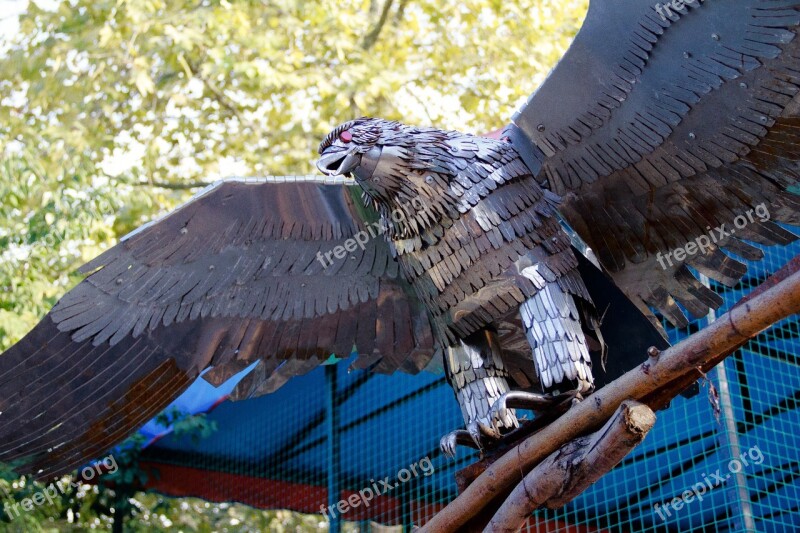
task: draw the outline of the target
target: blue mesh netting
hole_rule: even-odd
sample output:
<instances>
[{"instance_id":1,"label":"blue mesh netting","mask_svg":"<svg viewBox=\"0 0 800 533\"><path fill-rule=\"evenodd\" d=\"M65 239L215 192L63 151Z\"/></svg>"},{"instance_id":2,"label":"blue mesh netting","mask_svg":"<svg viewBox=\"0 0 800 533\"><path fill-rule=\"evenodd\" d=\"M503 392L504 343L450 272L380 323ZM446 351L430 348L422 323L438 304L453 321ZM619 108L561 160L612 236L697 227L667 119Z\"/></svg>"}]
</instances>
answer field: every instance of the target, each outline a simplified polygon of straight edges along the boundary
<instances>
[{"instance_id":1,"label":"blue mesh netting","mask_svg":"<svg viewBox=\"0 0 800 533\"><path fill-rule=\"evenodd\" d=\"M425 476L422 470L381 497L347 511L342 518L356 523L421 524L457 494L454 473L476 459L462 449L455 462L439 455L438 437L462 425L459 409L443 377L431 374L382 376L347 371L344 363L299 377L272 395L237 403L225 402L208 415L218 422L219 431L198 445L168 437L151 446L146 458L165 473L156 489L173 494L242 502L264 508L288 508L303 512L319 512L320 505L328 505L327 486L339 486L339 501L388 477L396 483L399 471L428 457L435 472ZM797 448L800 443L800 371L798 367L798 321L790 318L774 326L725 361L723 374L717 368L708 376L720 393L721 413L718 421L704 386L695 398L676 398L669 409L658 413L658 423L641 445L616 468L563 510L537 512L531 519L530 531L790 531L800 529L800 471ZM744 294L800 252L800 244L767 250L766 260L751 265L746 278L734 289L711 284L726 299L722 313ZM705 325L704 319L683 330L669 330L673 342ZM672 502L694 486L701 497L691 497L677 510ZM726 479L724 484L715 483L715 473ZM329 394L335 384L336 399Z\"/></svg>"}]
</instances>

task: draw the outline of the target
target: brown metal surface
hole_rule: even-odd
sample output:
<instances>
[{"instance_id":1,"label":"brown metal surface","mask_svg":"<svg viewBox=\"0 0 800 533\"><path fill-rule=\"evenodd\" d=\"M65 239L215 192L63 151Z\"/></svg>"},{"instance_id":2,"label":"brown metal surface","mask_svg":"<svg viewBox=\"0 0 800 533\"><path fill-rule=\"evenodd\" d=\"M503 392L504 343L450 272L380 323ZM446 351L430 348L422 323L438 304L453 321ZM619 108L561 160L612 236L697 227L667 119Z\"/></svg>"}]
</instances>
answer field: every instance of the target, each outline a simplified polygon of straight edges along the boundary
<instances>
[{"instance_id":1,"label":"brown metal surface","mask_svg":"<svg viewBox=\"0 0 800 533\"><path fill-rule=\"evenodd\" d=\"M335 248L364 229L347 188L303 183L229 183L219 186L166 217L131 236L83 267L89 276L65 296L30 334L0 357L0 461L25 460L19 471L47 477L60 474L108 449L160 411L206 367L215 366L209 379L220 383L255 360L262 360L261 366L233 392L235 399L272 392L294 375L306 373L335 353L346 357L356 345L360 357L353 364L360 368L375 364L380 372L420 371L433 357L433 342L426 314L402 280L384 239L373 239L324 268L317 256Z\"/></svg>"}]
</instances>

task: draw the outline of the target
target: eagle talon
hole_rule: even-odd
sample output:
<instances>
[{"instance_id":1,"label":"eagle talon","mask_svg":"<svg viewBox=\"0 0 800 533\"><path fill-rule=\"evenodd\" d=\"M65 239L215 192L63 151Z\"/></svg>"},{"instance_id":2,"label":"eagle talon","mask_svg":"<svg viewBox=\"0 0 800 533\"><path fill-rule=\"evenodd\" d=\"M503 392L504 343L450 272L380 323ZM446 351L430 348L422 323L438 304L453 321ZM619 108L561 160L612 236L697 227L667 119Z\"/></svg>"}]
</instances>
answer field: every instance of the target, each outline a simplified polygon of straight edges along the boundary
<instances>
[{"instance_id":1,"label":"eagle talon","mask_svg":"<svg viewBox=\"0 0 800 533\"><path fill-rule=\"evenodd\" d=\"M490 410L489 417L492 420L495 427L519 427L519 424L515 415L514 412L507 407L507 395L510 393L505 393L493 404Z\"/></svg>"},{"instance_id":2,"label":"eagle talon","mask_svg":"<svg viewBox=\"0 0 800 533\"><path fill-rule=\"evenodd\" d=\"M500 396L491 407L489 416L495 425L510 429L519 427L519 422L512 408L529 409L535 411L542 411L559 403L564 400L564 396L559 394L553 395L521 391L510 391Z\"/></svg>"},{"instance_id":3,"label":"eagle talon","mask_svg":"<svg viewBox=\"0 0 800 533\"><path fill-rule=\"evenodd\" d=\"M483 451L483 447L481 443L481 437L480 430L476 422L473 422L468 425L466 430L470 436L477 449L482 453Z\"/></svg>"},{"instance_id":4,"label":"eagle talon","mask_svg":"<svg viewBox=\"0 0 800 533\"><path fill-rule=\"evenodd\" d=\"M444 455L452 459L455 457L456 439L456 432L452 432L443 436L440 440L440 449Z\"/></svg>"},{"instance_id":5,"label":"eagle talon","mask_svg":"<svg viewBox=\"0 0 800 533\"><path fill-rule=\"evenodd\" d=\"M477 446L471 434L465 429L453 431L443 436L440 441L440 448L443 454L451 459L455 458L457 445L462 445L471 447L480 450L482 449L478 446Z\"/></svg>"},{"instance_id":6,"label":"eagle talon","mask_svg":"<svg viewBox=\"0 0 800 533\"><path fill-rule=\"evenodd\" d=\"M512 412L508 414L509 420L509 424L503 424L499 427L491 421L490 417L482 418L474 420L467 425L466 429L456 430L447 434L440 439L440 448L443 454L451 458L455 458L457 445L468 446L483 453L485 445L502 438L501 428L506 428L519 427L515 416Z\"/></svg>"},{"instance_id":7,"label":"eagle talon","mask_svg":"<svg viewBox=\"0 0 800 533\"><path fill-rule=\"evenodd\" d=\"M467 430L471 436L476 445L479 450L483 451L483 437L493 440L500 439L502 435L499 429L491 422L491 418L487 417L488 418L480 418L467 425Z\"/></svg>"}]
</instances>

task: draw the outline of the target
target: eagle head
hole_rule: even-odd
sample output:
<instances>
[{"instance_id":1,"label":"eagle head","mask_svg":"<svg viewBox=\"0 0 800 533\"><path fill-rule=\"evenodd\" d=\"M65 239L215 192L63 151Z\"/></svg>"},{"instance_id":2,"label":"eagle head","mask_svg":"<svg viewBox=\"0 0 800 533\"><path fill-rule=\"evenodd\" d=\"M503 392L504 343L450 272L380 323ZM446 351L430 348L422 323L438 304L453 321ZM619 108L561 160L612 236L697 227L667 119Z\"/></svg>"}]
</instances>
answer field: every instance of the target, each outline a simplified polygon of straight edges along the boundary
<instances>
[{"instance_id":1,"label":"eagle head","mask_svg":"<svg viewBox=\"0 0 800 533\"><path fill-rule=\"evenodd\" d=\"M339 125L328 134L319 146L320 157L317 163L318 169L325 174L353 176L366 193L377 202L385 201L391 203L395 192L391 186L407 176L413 154L408 149L420 140L415 134L418 129L396 122L375 118L363 117ZM393 165L386 165L394 155L404 155L403 160L395 160Z\"/></svg>"},{"instance_id":2,"label":"eagle head","mask_svg":"<svg viewBox=\"0 0 800 533\"><path fill-rule=\"evenodd\" d=\"M450 176L431 170L430 151L443 147L444 153L451 153L445 143L456 133L429 128L420 128L382 119L364 117L343 123L332 130L319 145L320 157L317 162L318 169L324 174L353 176L365 194L365 200L370 201L387 222L397 211L407 213L413 219L413 223L393 222L394 227L389 233L396 236L409 236L420 232L440 218L446 212L457 213L443 205L448 197L441 188L447 186ZM420 210L419 205L431 207L420 217L410 215Z\"/></svg>"},{"instance_id":3,"label":"eagle head","mask_svg":"<svg viewBox=\"0 0 800 533\"><path fill-rule=\"evenodd\" d=\"M318 151L321 156L317 163L318 169L326 175L350 175L355 173L361 165L363 154L378 150L390 140L391 132L403 128L399 123L375 118L363 117L337 125L324 139L320 144Z\"/></svg>"}]
</instances>

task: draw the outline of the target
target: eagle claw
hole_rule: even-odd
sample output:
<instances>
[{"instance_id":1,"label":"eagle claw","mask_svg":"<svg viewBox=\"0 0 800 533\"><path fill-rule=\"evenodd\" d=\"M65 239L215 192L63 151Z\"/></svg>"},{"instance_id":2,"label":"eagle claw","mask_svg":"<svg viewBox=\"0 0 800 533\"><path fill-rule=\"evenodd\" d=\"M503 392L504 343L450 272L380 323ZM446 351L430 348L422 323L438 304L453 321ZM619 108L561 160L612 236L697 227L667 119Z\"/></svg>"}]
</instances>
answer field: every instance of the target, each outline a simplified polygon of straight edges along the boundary
<instances>
[{"instance_id":1,"label":"eagle claw","mask_svg":"<svg viewBox=\"0 0 800 533\"><path fill-rule=\"evenodd\" d=\"M466 429L453 431L442 437L440 441L440 449L447 456L451 458L455 458L457 445L461 445L468 446L483 452L485 444L492 441L499 440L502 436L500 428L507 428L518 427L518 423L512 411L510 411L507 418L508 424L501 424L499 428L497 424L491 422L491 417L481 418L474 420L467 425Z\"/></svg>"},{"instance_id":2,"label":"eagle claw","mask_svg":"<svg viewBox=\"0 0 800 533\"><path fill-rule=\"evenodd\" d=\"M535 411L539 411L551 406L563 399L561 397L521 391L509 391L500 396L494 403L490 410L489 416L495 425L500 425L508 428L515 427L519 427L517 419L511 408L517 408L530 409Z\"/></svg>"},{"instance_id":3,"label":"eagle claw","mask_svg":"<svg viewBox=\"0 0 800 533\"><path fill-rule=\"evenodd\" d=\"M451 459L455 458L457 445L469 446L480 450L480 448L476 446L469 432L465 430L455 430L443 436L440 441L440 448L443 454Z\"/></svg>"}]
</instances>

